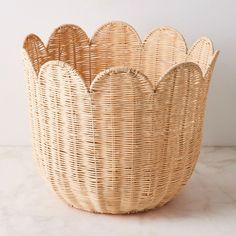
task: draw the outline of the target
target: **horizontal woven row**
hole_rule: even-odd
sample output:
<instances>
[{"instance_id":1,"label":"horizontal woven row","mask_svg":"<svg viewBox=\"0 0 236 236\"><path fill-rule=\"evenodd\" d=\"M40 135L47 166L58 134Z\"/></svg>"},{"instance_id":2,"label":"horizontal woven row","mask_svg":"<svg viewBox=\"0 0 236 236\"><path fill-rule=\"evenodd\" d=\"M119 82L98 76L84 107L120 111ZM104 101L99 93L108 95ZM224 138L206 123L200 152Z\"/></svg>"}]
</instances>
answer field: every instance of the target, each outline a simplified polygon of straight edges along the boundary
<instances>
[{"instance_id":1,"label":"horizontal woven row","mask_svg":"<svg viewBox=\"0 0 236 236\"><path fill-rule=\"evenodd\" d=\"M193 170L200 151L205 105L209 83L218 52L214 52L210 40L202 37L188 51L182 36L172 28L160 28L150 33L142 43L132 27L122 22L112 22L101 27L90 40L78 26L67 25L57 28L50 38L46 48L36 35L29 35L24 44L24 56L29 96L34 156L42 174L56 193L71 206L89 211L115 214L141 211L161 206L173 198L186 183Z\"/></svg>"}]
</instances>

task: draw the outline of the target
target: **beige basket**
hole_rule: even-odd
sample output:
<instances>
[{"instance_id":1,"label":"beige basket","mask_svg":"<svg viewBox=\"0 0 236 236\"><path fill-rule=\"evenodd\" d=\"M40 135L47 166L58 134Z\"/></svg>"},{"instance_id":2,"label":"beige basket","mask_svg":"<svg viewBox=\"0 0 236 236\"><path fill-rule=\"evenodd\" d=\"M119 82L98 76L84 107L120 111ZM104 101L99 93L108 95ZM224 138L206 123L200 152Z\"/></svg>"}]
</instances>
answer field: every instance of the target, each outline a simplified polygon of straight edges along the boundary
<instances>
[{"instance_id":1,"label":"beige basket","mask_svg":"<svg viewBox=\"0 0 236 236\"><path fill-rule=\"evenodd\" d=\"M114 214L136 212L162 206L173 198L179 192L191 175L199 155L205 106L209 83L218 52L214 53L211 41L207 38L200 38L188 51L182 35L170 27L158 28L151 32L142 43L136 31L124 22L112 22L101 26L90 40L82 29L74 25L62 25L53 32L46 47L36 35L30 34L24 42L24 55L30 108L33 142L33 153L42 174L55 192L71 206L88 211Z\"/></svg>"}]
</instances>

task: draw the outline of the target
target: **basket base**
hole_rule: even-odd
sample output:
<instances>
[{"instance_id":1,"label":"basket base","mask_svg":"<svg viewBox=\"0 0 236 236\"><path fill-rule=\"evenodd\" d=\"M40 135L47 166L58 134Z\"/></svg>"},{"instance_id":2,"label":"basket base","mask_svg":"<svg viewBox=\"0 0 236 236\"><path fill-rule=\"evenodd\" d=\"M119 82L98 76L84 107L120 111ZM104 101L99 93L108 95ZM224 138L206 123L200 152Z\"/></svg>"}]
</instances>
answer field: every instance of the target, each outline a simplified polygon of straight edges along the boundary
<instances>
[{"instance_id":1,"label":"basket base","mask_svg":"<svg viewBox=\"0 0 236 236\"><path fill-rule=\"evenodd\" d=\"M134 214L143 213L160 208L170 203L175 197L173 198L167 202L161 204L157 204L156 206L148 208L143 208L145 209L131 211L127 212L121 211L114 212L102 211L96 211L92 209L88 209L76 206L69 203L63 199L61 200L64 202L70 207L76 209L76 210L80 210L86 212L97 214L114 215L123 215Z\"/></svg>"}]
</instances>

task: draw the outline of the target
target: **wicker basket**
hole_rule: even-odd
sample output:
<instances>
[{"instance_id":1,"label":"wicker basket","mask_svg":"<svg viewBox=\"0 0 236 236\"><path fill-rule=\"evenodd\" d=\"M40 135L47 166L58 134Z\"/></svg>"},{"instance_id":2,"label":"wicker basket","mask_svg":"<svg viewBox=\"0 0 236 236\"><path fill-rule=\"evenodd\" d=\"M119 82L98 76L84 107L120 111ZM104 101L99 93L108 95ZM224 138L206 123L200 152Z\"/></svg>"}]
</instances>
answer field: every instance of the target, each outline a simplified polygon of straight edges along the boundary
<instances>
[{"instance_id":1,"label":"wicker basket","mask_svg":"<svg viewBox=\"0 0 236 236\"><path fill-rule=\"evenodd\" d=\"M57 28L52 34L46 47L36 35L30 34L24 42L24 56L30 108L33 143L33 155L37 162L41 173L58 196L74 207L88 211L115 214L136 212L162 206L176 196L191 175L199 155L205 106L209 83L218 53L213 51L212 42L207 38L200 38L188 51L182 35L172 28L166 27L155 29L142 42L134 29L128 24L121 22L112 22L101 26L90 40L82 29L74 25L64 25Z\"/></svg>"}]
</instances>

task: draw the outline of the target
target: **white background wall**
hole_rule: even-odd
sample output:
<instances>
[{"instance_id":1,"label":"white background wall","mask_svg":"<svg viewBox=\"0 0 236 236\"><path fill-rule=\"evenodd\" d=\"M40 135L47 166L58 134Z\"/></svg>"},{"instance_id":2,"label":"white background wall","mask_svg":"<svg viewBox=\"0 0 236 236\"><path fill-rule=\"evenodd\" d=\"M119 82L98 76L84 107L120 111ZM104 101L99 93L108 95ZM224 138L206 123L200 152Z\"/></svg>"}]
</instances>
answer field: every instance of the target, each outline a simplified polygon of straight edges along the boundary
<instances>
[{"instance_id":1,"label":"white background wall","mask_svg":"<svg viewBox=\"0 0 236 236\"><path fill-rule=\"evenodd\" d=\"M183 33L189 46L200 36L209 36L214 42L215 48L220 49L221 52L212 81L208 102L204 136L204 145L236 145L236 33L236 0L194 0L163 1L153 0L134 1L122 0L113 1L105 0L70 0L57 1L43 0L38 1L28 0L5 0L0 3L0 145L30 145L30 134L25 91L25 83L23 75L23 66L21 56L21 48L24 37L31 32L38 34L45 42L54 28L64 23L78 24L91 36L98 26L111 20L123 20L133 25L143 38L146 33L157 26L168 25L172 26Z\"/></svg>"}]
</instances>

